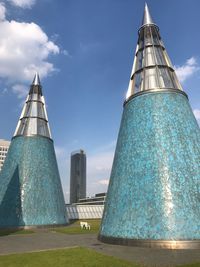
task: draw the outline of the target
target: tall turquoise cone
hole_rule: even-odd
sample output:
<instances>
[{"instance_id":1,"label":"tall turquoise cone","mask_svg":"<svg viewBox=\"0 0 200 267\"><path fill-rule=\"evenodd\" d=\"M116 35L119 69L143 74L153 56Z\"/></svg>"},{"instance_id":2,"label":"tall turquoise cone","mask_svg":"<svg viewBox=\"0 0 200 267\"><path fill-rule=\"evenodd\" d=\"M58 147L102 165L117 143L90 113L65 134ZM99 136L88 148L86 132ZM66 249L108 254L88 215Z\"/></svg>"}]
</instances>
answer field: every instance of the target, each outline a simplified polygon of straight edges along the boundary
<instances>
[{"instance_id":1,"label":"tall turquoise cone","mask_svg":"<svg viewBox=\"0 0 200 267\"><path fill-rule=\"evenodd\" d=\"M160 36L158 27L151 18L147 5L145 5L143 22L139 32L138 42L130 82L124 107L110 180L105 208L99 235L99 239L104 242L126 245L171 248L200 248L200 130L192 111L187 96L183 91L179 83Z\"/></svg>"},{"instance_id":2,"label":"tall turquoise cone","mask_svg":"<svg viewBox=\"0 0 200 267\"><path fill-rule=\"evenodd\" d=\"M40 82L39 75L36 73L28 95L14 135L2 170L0 174L0 228L38 226L42 226L66 224L68 222L63 193L53 143L51 136L42 89Z\"/></svg>"}]
</instances>

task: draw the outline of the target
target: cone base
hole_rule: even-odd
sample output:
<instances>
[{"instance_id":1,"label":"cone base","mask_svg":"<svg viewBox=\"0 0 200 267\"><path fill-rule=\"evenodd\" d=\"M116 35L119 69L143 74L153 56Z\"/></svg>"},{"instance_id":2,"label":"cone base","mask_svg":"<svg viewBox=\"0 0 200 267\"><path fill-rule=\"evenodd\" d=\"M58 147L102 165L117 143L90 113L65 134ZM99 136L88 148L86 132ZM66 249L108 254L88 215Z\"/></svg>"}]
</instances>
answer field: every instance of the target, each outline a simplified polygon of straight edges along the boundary
<instances>
[{"instance_id":1,"label":"cone base","mask_svg":"<svg viewBox=\"0 0 200 267\"><path fill-rule=\"evenodd\" d=\"M100 235L98 236L98 240L104 243L119 245L129 246L142 247L154 248L169 249L200 249L200 239L196 240L156 240L148 239L144 240L140 239L131 239L121 238L111 237Z\"/></svg>"}]
</instances>

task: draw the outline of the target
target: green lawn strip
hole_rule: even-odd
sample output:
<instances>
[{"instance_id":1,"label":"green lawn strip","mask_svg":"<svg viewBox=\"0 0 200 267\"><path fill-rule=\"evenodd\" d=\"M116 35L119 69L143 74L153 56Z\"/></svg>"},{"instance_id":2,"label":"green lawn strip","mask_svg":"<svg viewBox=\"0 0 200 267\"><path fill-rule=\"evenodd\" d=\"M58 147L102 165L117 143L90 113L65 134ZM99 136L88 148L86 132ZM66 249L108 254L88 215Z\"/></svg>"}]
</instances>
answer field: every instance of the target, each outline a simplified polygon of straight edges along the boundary
<instances>
[{"instance_id":1,"label":"green lawn strip","mask_svg":"<svg viewBox=\"0 0 200 267\"><path fill-rule=\"evenodd\" d=\"M86 234L93 233L97 234L99 232L100 222L102 221L98 220L84 220L82 221L86 221L91 225L91 229L89 230L85 229L81 229L80 226L80 220L73 223L68 226L64 227L53 228L52 231L60 233L69 234Z\"/></svg>"},{"instance_id":2,"label":"green lawn strip","mask_svg":"<svg viewBox=\"0 0 200 267\"><path fill-rule=\"evenodd\" d=\"M183 265L179 265L176 267L200 267L200 262L196 263L195 263Z\"/></svg>"},{"instance_id":3,"label":"green lawn strip","mask_svg":"<svg viewBox=\"0 0 200 267\"><path fill-rule=\"evenodd\" d=\"M132 263L109 256L98 253L93 250L78 247L78 248L61 249L48 251L37 252L18 254L0 256L0 267L56 267L98 267L132 267L138 267L140 266Z\"/></svg>"},{"instance_id":4,"label":"green lawn strip","mask_svg":"<svg viewBox=\"0 0 200 267\"><path fill-rule=\"evenodd\" d=\"M14 235L27 234L31 234L35 232L32 230L20 229L22 230L0 230L0 236Z\"/></svg>"},{"instance_id":5,"label":"green lawn strip","mask_svg":"<svg viewBox=\"0 0 200 267\"><path fill-rule=\"evenodd\" d=\"M99 227L101 222L101 220L99 219L85 219L81 220L77 220L71 223L70 222L70 226L76 226L80 227L80 223L81 221L88 222L91 226L92 227Z\"/></svg>"},{"instance_id":6,"label":"green lawn strip","mask_svg":"<svg viewBox=\"0 0 200 267\"><path fill-rule=\"evenodd\" d=\"M71 228L64 227L62 228L53 229L52 232L54 232L66 234L73 234L71 235L76 234L95 234L93 233L97 234L98 232L99 231L94 229L90 230L81 229L74 227L69 227Z\"/></svg>"}]
</instances>

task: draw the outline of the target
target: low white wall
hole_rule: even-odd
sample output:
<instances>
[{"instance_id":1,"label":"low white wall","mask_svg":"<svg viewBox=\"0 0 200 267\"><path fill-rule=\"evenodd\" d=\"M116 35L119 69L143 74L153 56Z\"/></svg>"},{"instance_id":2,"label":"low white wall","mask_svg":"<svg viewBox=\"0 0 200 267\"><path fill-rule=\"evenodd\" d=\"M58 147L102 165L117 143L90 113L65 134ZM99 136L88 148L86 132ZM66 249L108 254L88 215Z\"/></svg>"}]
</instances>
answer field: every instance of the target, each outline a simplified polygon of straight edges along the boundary
<instances>
[{"instance_id":1,"label":"low white wall","mask_svg":"<svg viewBox=\"0 0 200 267\"><path fill-rule=\"evenodd\" d=\"M69 219L101 219L103 214L104 206L105 205L68 205L66 206L67 214Z\"/></svg>"}]
</instances>

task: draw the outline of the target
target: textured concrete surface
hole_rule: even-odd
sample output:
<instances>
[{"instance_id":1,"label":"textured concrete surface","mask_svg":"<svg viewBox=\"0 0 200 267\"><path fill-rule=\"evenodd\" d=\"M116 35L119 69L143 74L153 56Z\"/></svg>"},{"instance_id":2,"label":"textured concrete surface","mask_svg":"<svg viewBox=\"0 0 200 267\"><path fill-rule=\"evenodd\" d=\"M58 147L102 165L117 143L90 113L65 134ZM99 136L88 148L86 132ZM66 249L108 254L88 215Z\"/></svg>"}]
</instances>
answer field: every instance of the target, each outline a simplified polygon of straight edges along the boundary
<instances>
[{"instance_id":1,"label":"textured concrete surface","mask_svg":"<svg viewBox=\"0 0 200 267\"><path fill-rule=\"evenodd\" d=\"M127 260L131 262L139 263L148 266L160 267L161 266L176 266L182 264L200 262L200 250L166 250L158 249L142 248L121 246L115 245L111 245L102 243L97 240L97 236L94 234L72 235L50 232L46 230L41 230L34 234L22 235L16 235L4 236L0 237L0 255L16 253L30 252L44 250L62 248L81 246L96 250L98 252L108 255Z\"/></svg>"}]
</instances>

